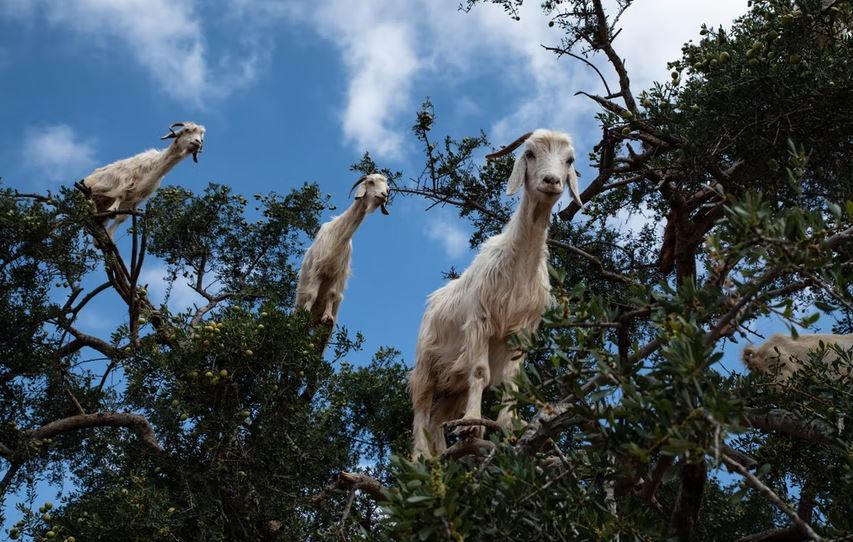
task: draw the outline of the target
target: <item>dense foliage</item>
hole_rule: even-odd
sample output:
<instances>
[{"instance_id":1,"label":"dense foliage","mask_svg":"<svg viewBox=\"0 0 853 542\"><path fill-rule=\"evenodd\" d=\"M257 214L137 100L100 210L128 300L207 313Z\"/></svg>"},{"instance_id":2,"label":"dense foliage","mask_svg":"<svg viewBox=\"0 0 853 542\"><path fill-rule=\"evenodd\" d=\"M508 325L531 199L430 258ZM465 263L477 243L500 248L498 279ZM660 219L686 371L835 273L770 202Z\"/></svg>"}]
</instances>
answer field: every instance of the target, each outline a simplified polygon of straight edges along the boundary
<instances>
[{"instance_id":1,"label":"dense foliage","mask_svg":"<svg viewBox=\"0 0 853 542\"><path fill-rule=\"evenodd\" d=\"M631 0L603 4L600 0L546 1L541 6L566 38L551 48L567 61L586 60L601 76L604 93L586 92L600 107L601 140L589 155L598 175L585 186L583 212L572 202L554 217L548 238L555 300L538 334L521 333L512 340L529 355L516 397L525 425L510 433L489 432L492 446L462 457L409 462L411 414L405 384L406 366L391 344L365 362L359 335L338 328L328 344L292 306L299 255L327 203L313 184L284 195L255 195L256 214L244 197L216 184L199 193L164 187L133 219L130 239L119 248L107 241L83 194L68 190L43 196L0 189L0 456L5 467L0 494L28 488L23 520L8 533L11 538L39 540L615 540L792 540L853 535L853 439L850 355L827 372L820 352L785 386L774 386L770 376L727 374L718 363L735 338L761 340L755 322L766 316L794 325L853 333L853 99L853 8L848 0L757 0L730 29L701 27L698 43L686 43L668 81L636 93L617 50L618 18ZM485 135L436 139L436 114L428 101L416 116L414 135L423 145L426 165L414 185L387 171L398 193L453 206L473 224L472 247L500 230L515 204L502 196L513 157L482 164L479 157L489 143ZM178 315L152 303L139 272L156 257L169 267L170 283L187 282L208 304ZM127 319L107 337L94 337L78 329L95 296L112 296L127 309ZM72 479L74 491L60 503L35 502L35 484ZM633 211L649 219L639 231L623 231L617 221ZM490 0L516 18L521 0ZM494 418L501 393L491 393L485 413ZM367 154L354 168L367 173L378 168ZM474 0L467 9L494 9Z\"/></svg>"}]
</instances>

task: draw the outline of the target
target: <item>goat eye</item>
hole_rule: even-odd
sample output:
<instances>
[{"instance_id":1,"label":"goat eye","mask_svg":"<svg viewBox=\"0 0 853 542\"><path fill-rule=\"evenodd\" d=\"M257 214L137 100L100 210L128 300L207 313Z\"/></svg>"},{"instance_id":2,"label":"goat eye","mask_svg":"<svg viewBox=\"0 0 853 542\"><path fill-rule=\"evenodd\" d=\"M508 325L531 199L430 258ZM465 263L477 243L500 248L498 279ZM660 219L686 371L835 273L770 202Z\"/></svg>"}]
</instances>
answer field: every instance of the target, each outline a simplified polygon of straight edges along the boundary
<instances>
[{"instance_id":1,"label":"goat eye","mask_svg":"<svg viewBox=\"0 0 853 542\"><path fill-rule=\"evenodd\" d=\"M569 166L570 165L574 163L575 159L574 157L571 157L566 160L566 162Z\"/></svg>"},{"instance_id":2,"label":"goat eye","mask_svg":"<svg viewBox=\"0 0 853 542\"><path fill-rule=\"evenodd\" d=\"M531 159L535 158L533 151L529 150L527 150L524 154L525 158Z\"/></svg>"}]
</instances>

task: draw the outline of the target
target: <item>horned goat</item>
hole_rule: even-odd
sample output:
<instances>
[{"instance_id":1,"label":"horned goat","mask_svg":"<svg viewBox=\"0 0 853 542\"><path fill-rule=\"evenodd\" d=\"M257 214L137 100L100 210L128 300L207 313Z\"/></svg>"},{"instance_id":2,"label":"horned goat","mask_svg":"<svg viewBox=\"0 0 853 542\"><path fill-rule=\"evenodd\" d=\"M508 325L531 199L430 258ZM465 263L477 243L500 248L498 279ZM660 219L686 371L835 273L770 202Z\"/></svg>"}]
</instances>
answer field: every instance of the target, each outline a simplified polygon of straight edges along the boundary
<instances>
[{"instance_id":1,"label":"horned goat","mask_svg":"<svg viewBox=\"0 0 853 542\"><path fill-rule=\"evenodd\" d=\"M832 364L841 357L833 345L843 351L850 351L853 347L853 335L823 334L804 334L794 338L779 334L775 334L759 347L751 345L745 347L743 351L743 360L746 366L753 372L760 373L775 374L774 385L782 385L788 382L810 357L809 352L820 352L824 345L826 349L822 361L830 369ZM834 378L838 378L848 372L841 368L841 373L830 370L826 372Z\"/></svg>"},{"instance_id":2,"label":"horned goat","mask_svg":"<svg viewBox=\"0 0 853 542\"><path fill-rule=\"evenodd\" d=\"M121 211L134 211L138 205L152 195L159 187L164 176L183 159L192 154L194 162L198 162L198 154L202 152L205 132L204 126L189 122L171 124L168 133L159 139L174 139L170 146L164 149L151 149L129 158L123 159L97 169L81 181L83 191L89 194L94 202L98 213ZM112 219L112 224L107 228L111 239L120 224L127 219L128 214L117 214ZM105 227L110 218L104 220Z\"/></svg>"},{"instance_id":3,"label":"horned goat","mask_svg":"<svg viewBox=\"0 0 853 542\"><path fill-rule=\"evenodd\" d=\"M507 185L507 194L512 195L522 186L524 190L519 206L501 233L487 240L471 264L458 279L453 280L430 295L418 337L415 366L410 376L409 384L414 410L414 457L442 454L446 447L442 423L457 418L480 418L482 394L487 387L506 383L515 390L513 379L523 364L523 356L506 342L510 336L525 329L535 332L550 298L546 240L552 208L561 196L567 183L575 200L582 206L574 167L575 153L570 136L563 133L540 129L525 135L486 159L503 156L525 143L524 153L516 160ZM510 427L513 417L511 404L505 403L496 421L503 427ZM482 436L483 427L458 430Z\"/></svg>"},{"instance_id":4,"label":"horned goat","mask_svg":"<svg viewBox=\"0 0 853 542\"><path fill-rule=\"evenodd\" d=\"M348 278L351 273L350 267L353 235L366 216L379 207L384 215L389 215L386 206L389 190L386 177L380 174L370 174L362 177L354 184L350 192L357 188L354 201L344 213L321 226L312 244L306 252L300 269L297 290L296 304L310 312L313 323L332 326L336 319Z\"/></svg>"}]
</instances>

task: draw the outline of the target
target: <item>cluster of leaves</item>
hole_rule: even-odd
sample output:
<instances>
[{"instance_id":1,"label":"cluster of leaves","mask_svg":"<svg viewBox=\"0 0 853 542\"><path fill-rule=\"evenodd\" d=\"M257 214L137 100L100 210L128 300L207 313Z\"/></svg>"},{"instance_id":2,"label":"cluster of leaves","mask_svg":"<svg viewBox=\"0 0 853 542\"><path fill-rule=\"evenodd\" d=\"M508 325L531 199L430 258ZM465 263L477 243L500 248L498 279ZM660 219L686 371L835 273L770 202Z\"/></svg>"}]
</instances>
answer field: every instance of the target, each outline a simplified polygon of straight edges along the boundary
<instances>
[{"instance_id":1,"label":"cluster of leaves","mask_svg":"<svg viewBox=\"0 0 853 542\"><path fill-rule=\"evenodd\" d=\"M9 467L1 488L27 495L18 505L24 517L8 533L11 538L40 540L263 539L295 540L335 531L341 499L336 495L318 507L310 501L341 472L365 461L376 461L377 473L392 452L406 448L410 412L405 390L405 367L395 350L380 350L372 364L357 369L342 360L359 351L364 339L341 328L330 338L310 327L306 313L292 310L298 260L306 239L318 229L319 212L326 207L316 185L306 185L284 196L256 194L258 220L247 219L247 199L218 184L196 194L179 187L165 187L155 195L136 224L136 238L169 266L168 289L183 280L208 303L173 315L166 304L154 308L143 284L134 293L144 306L134 327L125 322L104 339L87 335L79 328L78 313L85 313L91 275L122 265L113 252L95 250L86 232L101 227L79 192L31 197L5 189L0 195L5 236L0 257L4 331L0 348L0 392L3 396L0 450ZM64 484L70 476L74 489L57 508L35 512L36 485L45 479ZM136 415L153 431L148 441L141 426L70 428L65 425L95 415L115 416ZM359 499L352 517L373 518L376 506ZM94 295L111 290L109 282L89 292ZM38 436L58 423L66 428ZM132 259L144 255L133 242Z\"/></svg>"}]
</instances>

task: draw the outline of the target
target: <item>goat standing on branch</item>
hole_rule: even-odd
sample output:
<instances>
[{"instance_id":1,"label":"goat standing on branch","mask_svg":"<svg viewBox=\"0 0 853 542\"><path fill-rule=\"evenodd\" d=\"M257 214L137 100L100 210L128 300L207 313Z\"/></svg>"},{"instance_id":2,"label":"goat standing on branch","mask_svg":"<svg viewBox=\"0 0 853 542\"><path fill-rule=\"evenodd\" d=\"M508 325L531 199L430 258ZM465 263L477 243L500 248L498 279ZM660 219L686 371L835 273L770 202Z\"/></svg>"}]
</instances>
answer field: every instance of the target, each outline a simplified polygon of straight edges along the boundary
<instances>
[{"instance_id":1,"label":"goat standing on branch","mask_svg":"<svg viewBox=\"0 0 853 542\"><path fill-rule=\"evenodd\" d=\"M198 162L197 155L202 152L205 132L204 126L189 122L171 124L168 133L160 139L175 139L167 149L151 149L129 158L123 159L97 169L75 186L92 198L99 214L120 211L135 211L138 205L152 195L159 187L164 176L178 163L192 153L194 162ZM127 219L128 214L118 214L104 219L104 226L112 217L112 223L107 230L111 238L120 224Z\"/></svg>"},{"instance_id":2,"label":"goat standing on branch","mask_svg":"<svg viewBox=\"0 0 853 542\"><path fill-rule=\"evenodd\" d=\"M352 236L365 217L379 207L384 215L389 214L386 208L389 190L386 177L380 174L371 174L362 177L354 184L350 192L357 188L355 201L343 214L322 225L313 242L306 252L300 269L297 291L296 304L310 312L313 323L332 326L336 318L349 275L352 250Z\"/></svg>"},{"instance_id":3,"label":"goat standing on branch","mask_svg":"<svg viewBox=\"0 0 853 542\"><path fill-rule=\"evenodd\" d=\"M421 325L416 352L416 365L409 378L414 410L414 456L428 456L444 452L446 446L441 423L458 418L480 418L482 394L488 386L508 383L514 389L513 379L523 364L523 355L506 343L510 336L524 329L535 332L550 298L546 240L552 209L568 184L573 198L581 205L577 176L574 168L575 152L570 137L563 133L544 130L538 130L523 136L505 148L486 157L490 159L505 155L526 142L525 151L515 162L507 187L510 196L523 187L524 193L518 208L501 233L487 240L474 260L461 276L431 294ZM510 427L512 418L511 405L505 404L496 421L503 427ZM471 430L482 438L483 426L476 426Z\"/></svg>"}]
</instances>

